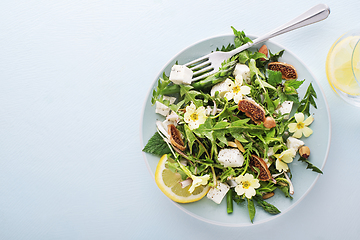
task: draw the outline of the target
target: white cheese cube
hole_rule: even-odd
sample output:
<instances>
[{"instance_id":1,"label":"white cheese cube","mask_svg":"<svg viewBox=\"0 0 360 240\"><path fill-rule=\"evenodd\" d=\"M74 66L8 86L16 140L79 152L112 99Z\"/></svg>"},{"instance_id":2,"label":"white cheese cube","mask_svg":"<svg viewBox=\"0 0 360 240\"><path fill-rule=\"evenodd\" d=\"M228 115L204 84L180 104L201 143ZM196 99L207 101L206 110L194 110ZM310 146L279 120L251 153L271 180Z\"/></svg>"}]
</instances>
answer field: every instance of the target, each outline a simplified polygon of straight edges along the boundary
<instances>
[{"instance_id":1,"label":"white cheese cube","mask_svg":"<svg viewBox=\"0 0 360 240\"><path fill-rule=\"evenodd\" d=\"M295 152L297 152L299 148L305 144L304 142L298 139L293 137L289 137L286 144L289 149L291 149L291 148L295 150Z\"/></svg>"},{"instance_id":2,"label":"white cheese cube","mask_svg":"<svg viewBox=\"0 0 360 240\"><path fill-rule=\"evenodd\" d=\"M277 112L281 113L282 115L287 114L289 114L283 118L285 119L289 119L289 115L292 109L293 105L293 101L284 101L277 110Z\"/></svg>"},{"instance_id":3,"label":"white cheese cube","mask_svg":"<svg viewBox=\"0 0 360 240\"><path fill-rule=\"evenodd\" d=\"M158 101L156 101L155 106L156 107L155 112L160 114L166 117L167 116L169 115L170 109L169 107L162 103ZM173 104L176 100L176 98L175 97L165 96L164 94L163 98L164 100L168 100L170 104Z\"/></svg>"},{"instance_id":4,"label":"white cheese cube","mask_svg":"<svg viewBox=\"0 0 360 240\"><path fill-rule=\"evenodd\" d=\"M163 99L164 100L168 100L170 104L172 104L176 101L176 97L165 96L164 94Z\"/></svg>"},{"instance_id":5,"label":"white cheese cube","mask_svg":"<svg viewBox=\"0 0 360 240\"><path fill-rule=\"evenodd\" d=\"M177 112L172 111L171 112L166 118L167 121L172 122L173 122L174 125L177 125L174 123L178 123L180 120L179 116L175 113Z\"/></svg>"},{"instance_id":6,"label":"white cheese cube","mask_svg":"<svg viewBox=\"0 0 360 240\"><path fill-rule=\"evenodd\" d=\"M230 187L228 184L219 182L216 187L216 188L214 187L210 188L209 192L207 194L207 198L211 199L213 201L218 204L220 204L223 199L227 193L229 191Z\"/></svg>"},{"instance_id":7,"label":"white cheese cube","mask_svg":"<svg viewBox=\"0 0 360 240\"><path fill-rule=\"evenodd\" d=\"M242 77L244 81L248 83L250 80L250 71L249 67L245 64L243 64L237 63L233 72L234 77L236 78L238 75Z\"/></svg>"},{"instance_id":8,"label":"white cheese cube","mask_svg":"<svg viewBox=\"0 0 360 240\"><path fill-rule=\"evenodd\" d=\"M224 82L221 82L213 86L210 92L210 94L213 98L214 97L216 92L218 91L221 98L222 97L229 91L229 86L226 82L225 84L226 81L222 81Z\"/></svg>"},{"instance_id":9,"label":"white cheese cube","mask_svg":"<svg viewBox=\"0 0 360 240\"><path fill-rule=\"evenodd\" d=\"M236 181L233 179L229 179L228 178L227 183L230 187L231 188L236 187L238 185Z\"/></svg>"},{"instance_id":10,"label":"white cheese cube","mask_svg":"<svg viewBox=\"0 0 360 240\"><path fill-rule=\"evenodd\" d=\"M226 149L221 149L218 154L218 159L221 164L225 167L240 167L243 165L244 161L244 157L241 152L238 149L234 148L228 149L224 148Z\"/></svg>"},{"instance_id":11,"label":"white cheese cube","mask_svg":"<svg viewBox=\"0 0 360 240\"><path fill-rule=\"evenodd\" d=\"M171 69L169 79L175 84L191 84L193 75L193 71L184 65L174 65Z\"/></svg>"},{"instance_id":12,"label":"white cheese cube","mask_svg":"<svg viewBox=\"0 0 360 240\"><path fill-rule=\"evenodd\" d=\"M170 109L169 107L162 103L158 101L156 101L155 106L156 107L155 112L162 115L166 117L168 114L169 116Z\"/></svg>"},{"instance_id":13,"label":"white cheese cube","mask_svg":"<svg viewBox=\"0 0 360 240\"><path fill-rule=\"evenodd\" d=\"M165 129L168 129L168 125L172 124L176 127L180 120L180 119L178 115L173 111L172 110L170 114L166 116L166 119L162 122Z\"/></svg>"}]
</instances>

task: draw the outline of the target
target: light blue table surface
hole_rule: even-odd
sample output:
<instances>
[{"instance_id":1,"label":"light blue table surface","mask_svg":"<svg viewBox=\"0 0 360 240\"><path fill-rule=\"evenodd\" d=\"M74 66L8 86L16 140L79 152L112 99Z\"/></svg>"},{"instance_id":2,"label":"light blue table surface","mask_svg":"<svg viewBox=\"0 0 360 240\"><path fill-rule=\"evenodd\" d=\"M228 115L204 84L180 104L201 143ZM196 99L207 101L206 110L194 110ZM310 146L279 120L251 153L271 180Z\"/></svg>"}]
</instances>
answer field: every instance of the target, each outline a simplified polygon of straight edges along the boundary
<instances>
[{"instance_id":1,"label":"light blue table surface","mask_svg":"<svg viewBox=\"0 0 360 240\"><path fill-rule=\"evenodd\" d=\"M360 20L360 1L330 1L324 2L332 10L327 20L277 37L272 40L290 50L305 63L320 83L325 93L331 113L332 137L329 155L323 174L303 201L287 213L267 223L241 228L223 227L202 222L181 211L160 192L148 171L141 151L140 136L141 113L145 98L158 72L173 56L189 45L215 35L232 33L230 25L253 35L260 35L282 24L316 4L311 0L255 1L216 1L122 0L118 1L102 0L74 0L24 1L15 0L0 2L0 234L0 240L25 239L257 239L358 239L360 232L360 191L358 185L360 181L360 131L360 109L347 104L336 95L328 85L325 72L325 59L331 45L344 32L355 27Z\"/></svg>"}]
</instances>

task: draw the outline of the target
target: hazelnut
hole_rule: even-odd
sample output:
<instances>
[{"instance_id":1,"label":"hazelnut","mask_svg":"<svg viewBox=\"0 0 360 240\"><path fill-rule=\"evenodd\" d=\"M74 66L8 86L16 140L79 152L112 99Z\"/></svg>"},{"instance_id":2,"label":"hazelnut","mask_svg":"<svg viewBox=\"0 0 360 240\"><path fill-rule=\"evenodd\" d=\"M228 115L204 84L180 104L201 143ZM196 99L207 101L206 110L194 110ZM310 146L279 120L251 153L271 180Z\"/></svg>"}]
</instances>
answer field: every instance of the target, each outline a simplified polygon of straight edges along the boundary
<instances>
[{"instance_id":1,"label":"hazelnut","mask_svg":"<svg viewBox=\"0 0 360 240\"><path fill-rule=\"evenodd\" d=\"M262 196L262 197L264 200L269 198L273 196L274 196L275 193L274 192L270 192L268 193L267 193L263 195Z\"/></svg>"},{"instance_id":2,"label":"hazelnut","mask_svg":"<svg viewBox=\"0 0 360 240\"><path fill-rule=\"evenodd\" d=\"M267 128L272 128L276 126L276 123L274 118L270 116L269 116L265 118L264 122L264 126Z\"/></svg>"},{"instance_id":3,"label":"hazelnut","mask_svg":"<svg viewBox=\"0 0 360 240\"><path fill-rule=\"evenodd\" d=\"M302 146L299 150L299 152L300 156L307 159L310 155L310 151L309 147L305 146Z\"/></svg>"}]
</instances>

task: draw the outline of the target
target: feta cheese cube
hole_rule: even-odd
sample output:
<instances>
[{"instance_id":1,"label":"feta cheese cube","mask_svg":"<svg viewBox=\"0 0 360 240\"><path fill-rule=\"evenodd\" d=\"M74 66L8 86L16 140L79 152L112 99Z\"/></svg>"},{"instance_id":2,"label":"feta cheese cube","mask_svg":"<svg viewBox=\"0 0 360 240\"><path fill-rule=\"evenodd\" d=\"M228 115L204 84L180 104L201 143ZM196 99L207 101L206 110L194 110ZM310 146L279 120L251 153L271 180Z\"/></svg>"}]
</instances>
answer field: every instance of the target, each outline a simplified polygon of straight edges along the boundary
<instances>
[{"instance_id":1,"label":"feta cheese cube","mask_svg":"<svg viewBox=\"0 0 360 240\"><path fill-rule=\"evenodd\" d=\"M240 167L243 165L244 161L244 157L240 151L238 149L234 148L230 149L224 148L225 149L221 149L218 154L218 159L221 164L225 167Z\"/></svg>"},{"instance_id":2,"label":"feta cheese cube","mask_svg":"<svg viewBox=\"0 0 360 240\"><path fill-rule=\"evenodd\" d=\"M219 182L218 183L215 189L215 187L210 188L209 192L207 194L207 198L211 199L213 201L218 204L220 204L223 199L227 193L229 191L230 187L228 184Z\"/></svg>"},{"instance_id":3,"label":"feta cheese cube","mask_svg":"<svg viewBox=\"0 0 360 240\"><path fill-rule=\"evenodd\" d=\"M167 116L169 115L170 109L169 107L162 103L158 101L156 101L155 106L156 107L155 112L160 114L166 117ZM164 94L163 98L164 100L168 100L170 104L173 104L176 100L176 98L175 97L165 96Z\"/></svg>"},{"instance_id":4,"label":"feta cheese cube","mask_svg":"<svg viewBox=\"0 0 360 240\"><path fill-rule=\"evenodd\" d=\"M162 115L166 117L168 114L169 116L170 109L169 107L162 103L158 101L156 101L155 106L156 107L155 112Z\"/></svg>"},{"instance_id":5,"label":"feta cheese cube","mask_svg":"<svg viewBox=\"0 0 360 240\"><path fill-rule=\"evenodd\" d=\"M229 179L228 178L227 183L230 187L231 188L236 187L238 185L234 179Z\"/></svg>"},{"instance_id":6,"label":"feta cheese cube","mask_svg":"<svg viewBox=\"0 0 360 240\"><path fill-rule=\"evenodd\" d=\"M289 149L291 149L291 148L295 150L295 152L297 152L299 148L305 144L304 142L298 139L293 137L289 137L286 144Z\"/></svg>"},{"instance_id":7,"label":"feta cheese cube","mask_svg":"<svg viewBox=\"0 0 360 240\"><path fill-rule=\"evenodd\" d=\"M279 107L277 110L277 112L283 114L281 115L287 114L289 114L283 118L285 119L289 119L289 115L292 109L293 105L293 101L284 101Z\"/></svg>"},{"instance_id":8,"label":"feta cheese cube","mask_svg":"<svg viewBox=\"0 0 360 240\"><path fill-rule=\"evenodd\" d=\"M172 104L176 101L176 97L165 96L164 94L163 99L164 100L168 100L170 104Z\"/></svg>"},{"instance_id":9,"label":"feta cheese cube","mask_svg":"<svg viewBox=\"0 0 360 240\"><path fill-rule=\"evenodd\" d=\"M220 96L222 97L229 91L229 87L227 83L225 82L227 81L222 81L224 82L221 82L213 86L210 92L210 94L213 98L214 97L216 92L218 91Z\"/></svg>"},{"instance_id":10,"label":"feta cheese cube","mask_svg":"<svg viewBox=\"0 0 360 240\"><path fill-rule=\"evenodd\" d=\"M165 129L168 129L168 125L173 124L174 126L178 126L177 125L180 120L179 116L173 111L172 110L170 114L166 116L166 119L162 122Z\"/></svg>"},{"instance_id":11,"label":"feta cheese cube","mask_svg":"<svg viewBox=\"0 0 360 240\"><path fill-rule=\"evenodd\" d=\"M178 115L177 116L176 112L172 111L171 112L166 118L167 121L172 122L175 126L180 120L180 119Z\"/></svg>"},{"instance_id":12,"label":"feta cheese cube","mask_svg":"<svg viewBox=\"0 0 360 240\"><path fill-rule=\"evenodd\" d=\"M243 64L237 63L233 72L234 77L237 78L238 75L242 77L245 82L249 83L250 79L250 71L249 67L245 64Z\"/></svg>"},{"instance_id":13,"label":"feta cheese cube","mask_svg":"<svg viewBox=\"0 0 360 240\"><path fill-rule=\"evenodd\" d=\"M193 75L193 71L184 65L174 65L171 69L170 75L169 78L174 84L191 84Z\"/></svg>"}]
</instances>

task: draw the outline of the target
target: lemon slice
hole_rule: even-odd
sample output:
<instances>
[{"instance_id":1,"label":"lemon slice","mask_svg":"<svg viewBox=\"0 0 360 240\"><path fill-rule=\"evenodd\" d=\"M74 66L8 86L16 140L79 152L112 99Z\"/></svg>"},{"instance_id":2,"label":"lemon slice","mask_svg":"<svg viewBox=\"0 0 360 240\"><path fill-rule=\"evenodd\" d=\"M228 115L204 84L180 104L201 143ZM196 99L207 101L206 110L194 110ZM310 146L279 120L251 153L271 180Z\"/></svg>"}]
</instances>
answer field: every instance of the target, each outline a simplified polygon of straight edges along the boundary
<instances>
[{"instance_id":1,"label":"lemon slice","mask_svg":"<svg viewBox=\"0 0 360 240\"><path fill-rule=\"evenodd\" d=\"M183 203L188 203L197 201L201 199L206 195L209 190L210 186L200 186L196 187L192 194L189 191L190 185L184 188L183 189L180 183L182 180L180 174L172 171L168 168L167 161L176 162L172 159L167 157L166 153L160 159L155 172L155 179L156 183L163 193L172 200L176 202Z\"/></svg>"},{"instance_id":2,"label":"lemon slice","mask_svg":"<svg viewBox=\"0 0 360 240\"><path fill-rule=\"evenodd\" d=\"M330 86L334 87L347 94L355 96L356 95L360 95L360 88L354 76L354 72L356 75L360 73L360 68L359 64L354 63L354 69L352 69L351 63L353 51L356 45L360 38L359 36L350 36L341 40L333 45L330 50L327 57L326 62L326 73L329 81L332 85ZM357 61L360 59L352 59Z\"/></svg>"}]
</instances>

